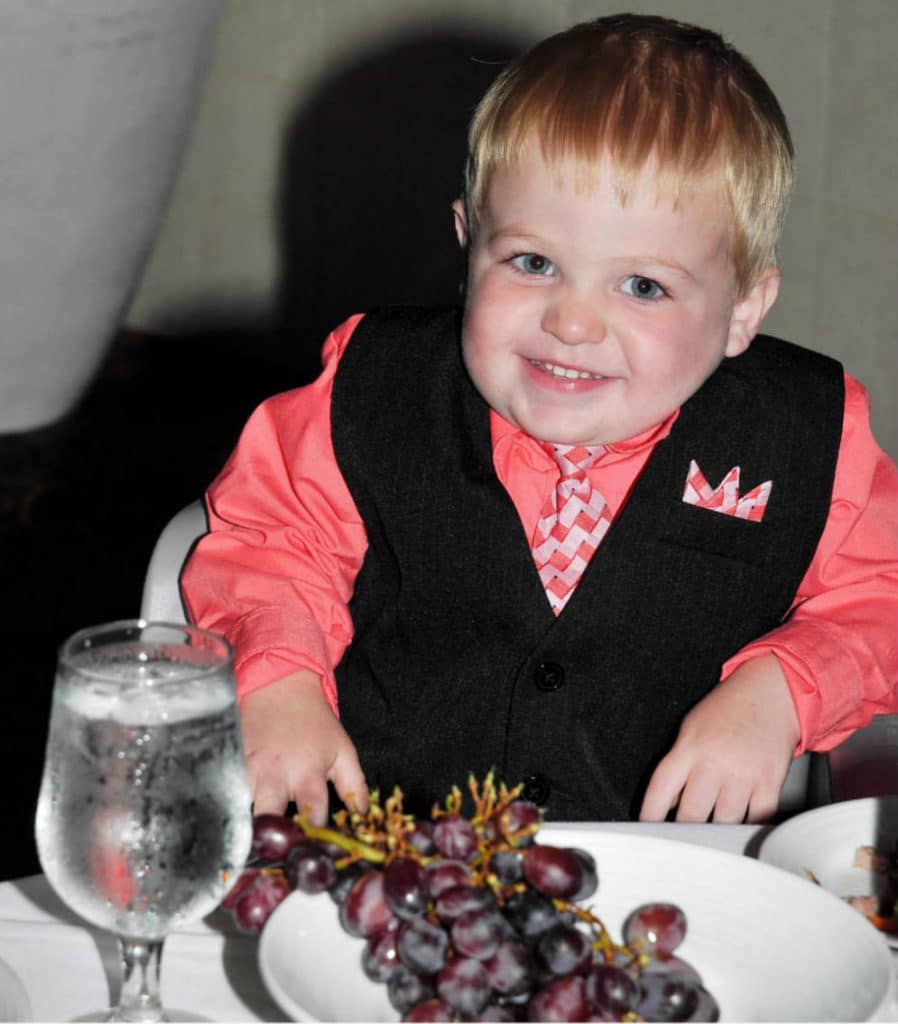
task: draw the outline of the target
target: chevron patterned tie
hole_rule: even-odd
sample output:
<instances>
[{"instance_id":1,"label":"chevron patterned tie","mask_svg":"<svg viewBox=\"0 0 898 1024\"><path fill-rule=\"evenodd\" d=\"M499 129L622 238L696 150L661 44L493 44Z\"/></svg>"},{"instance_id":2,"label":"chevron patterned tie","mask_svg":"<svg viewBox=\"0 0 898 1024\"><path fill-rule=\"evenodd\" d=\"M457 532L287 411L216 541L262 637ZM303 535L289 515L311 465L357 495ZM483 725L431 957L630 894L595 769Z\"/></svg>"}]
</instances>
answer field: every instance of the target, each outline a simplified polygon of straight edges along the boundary
<instances>
[{"instance_id":1,"label":"chevron patterned tie","mask_svg":"<svg viewBox=\"0 0 898 1024\"><path fill-rule=\"evenodd\" d=\"M559 615L576 587L586 566L611 524L611 515L604 498L589 480L585 471L605 453L605 447L544 444L544 448L558 464L560 477L554 491L548 496L537 523L532 546L537 569L554 613Z\"/></svg>"}]
</instances>

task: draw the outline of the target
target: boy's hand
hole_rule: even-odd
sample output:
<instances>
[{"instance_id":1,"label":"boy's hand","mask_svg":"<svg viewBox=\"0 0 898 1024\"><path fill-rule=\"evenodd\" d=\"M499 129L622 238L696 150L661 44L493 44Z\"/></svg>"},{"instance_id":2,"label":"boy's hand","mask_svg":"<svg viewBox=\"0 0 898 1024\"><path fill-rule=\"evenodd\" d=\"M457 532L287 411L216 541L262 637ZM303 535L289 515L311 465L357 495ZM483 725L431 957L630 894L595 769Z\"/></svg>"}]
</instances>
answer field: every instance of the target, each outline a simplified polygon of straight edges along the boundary
<instances>
[{"instance_id":1,"label":"boy's hand","mask_svg":"<svg viewBox=\"0 0 898 1024\"><path fill-rule=\"evenodd\" d=\"M663 821L671 808L677 807L676 821L703 822L712 817L717 824L765 820L775 812L781 788L800 737L798 720L782 670L775 656L770 654L745 663L709 693L685 717L673 747L654 770L639 814L642 821Z\"/></svg>"},{"instance_id":2,"label":"boy's hand","mask_svg":"<svg viewBox=\"0 0 898 1024\"><path fill-rule=\"evenodd\" d=\"M308 671L300 671L248 694L241 702L241 721L246 761L255 815L266 813L282 814L291 800L308 815L311 822L320 825L326 823L328 808L327 780L331 780L343 802L360 810L367 809L368 791L354 746L322 695L318 676Z\"/></svg>"}]
</instances>

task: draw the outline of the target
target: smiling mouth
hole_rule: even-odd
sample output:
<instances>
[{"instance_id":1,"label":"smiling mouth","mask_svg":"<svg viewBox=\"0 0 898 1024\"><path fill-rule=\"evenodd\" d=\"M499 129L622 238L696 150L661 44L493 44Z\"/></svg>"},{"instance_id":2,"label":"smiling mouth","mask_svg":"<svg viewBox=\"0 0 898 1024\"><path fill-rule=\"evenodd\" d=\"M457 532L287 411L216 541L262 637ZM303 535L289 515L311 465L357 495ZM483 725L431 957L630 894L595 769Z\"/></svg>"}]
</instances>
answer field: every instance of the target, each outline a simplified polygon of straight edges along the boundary
<instances>
[{"instance_id":1,"label":"smiling mouth","mask_svg":"<svg viewBox=\"0 0 898 1024\"><path fill-rule=\"evenodd\" d=\"M591 373L584 371L534 359L528 361L536 368L551 375L561 379L574 380L599 380L603 379L603 375Z\"/></svg>"}]
</instances>

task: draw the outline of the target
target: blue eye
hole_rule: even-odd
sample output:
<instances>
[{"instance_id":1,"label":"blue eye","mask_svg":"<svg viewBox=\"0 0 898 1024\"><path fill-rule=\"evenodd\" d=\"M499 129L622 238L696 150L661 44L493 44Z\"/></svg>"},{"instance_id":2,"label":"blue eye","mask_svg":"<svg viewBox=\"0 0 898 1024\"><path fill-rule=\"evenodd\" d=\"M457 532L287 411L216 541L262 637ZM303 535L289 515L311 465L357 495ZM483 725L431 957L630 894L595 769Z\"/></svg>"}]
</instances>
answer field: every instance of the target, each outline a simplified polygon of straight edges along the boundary
<instances>
[{"instance_id":1,"label":"blue eye","mask_svg":"<svg viewBox=\"0 0 898 1024\"><path fill-rule=\"evenodd\" d=\"M667 294L661 285L649 278L638 275L632 275L626 278L621 287L625 293L635 298L645 300L652 300L662 298Z\"/></svg>"},{"instance_id":2,"label":"blue eye","mask_svg":"<svg viewBox=\"0 0 898 1024\"><path fill-rule=\"evenodd\" d=\"M533 253L525 253L514 256L510 262L516 267L529 275L538 276L549 276L555 273L555 269L551 260L539 254Z\"/></svg>"}]
</instances>

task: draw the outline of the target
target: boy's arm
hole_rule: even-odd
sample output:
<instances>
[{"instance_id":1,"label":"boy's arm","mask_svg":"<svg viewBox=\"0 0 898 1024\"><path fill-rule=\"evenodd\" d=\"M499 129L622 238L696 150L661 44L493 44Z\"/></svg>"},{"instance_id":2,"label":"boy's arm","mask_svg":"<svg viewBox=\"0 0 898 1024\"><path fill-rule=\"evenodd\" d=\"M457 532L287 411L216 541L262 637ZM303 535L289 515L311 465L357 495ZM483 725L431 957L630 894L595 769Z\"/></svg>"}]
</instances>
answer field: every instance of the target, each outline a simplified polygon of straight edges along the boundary
<instances>
[{"instance_id":1,"label":"boy's arm","mask_svg":"<svg viewBox=\"0 0 898 1024\"><path fill-rule=\"evenodd\" d=\"M895 641L898 618L898 470L872 439L866 393L858 383L846 377L846 410L829 518L817 550L785 624L746 647L725 664L721 682L685 718L673 748L659 764L650 781L640 815L643 820L662 820L674 806L681 821L721 821L762 820L773 813L791 758L806 749L829 750L877 713L898 712L898 646Z\"/></svg>"},{"instance_id":2,"label":"boy's arm","mask_svg":"<svg viewBox=\"0 0 898 1024\"><path fill-rule=\"evenodd\" d=\"M225 634L234 648L241 716L256 813L282 813L289 800L308 805L319 821L327 808L326 780L332 779L340 796L364 807L367 795L354 749L337 719L337 697L333 670L353 636L348 604L367 546L365 530L333 455L330 431L331 392L335 368L360 317L354 317L331 335L324 347L324 371L312 385L268 399L252 414L231 457L206 494L210 531L200 540L183 573L181 586L190 621Z\"/></svg>"},{"instance_id":3,"label":"boy's arm","mask_svg":"<svg viewBox=\"0 0 898 1024\"><path fill-rule=\"evenodd\" d=\"M846 399L842 441L835 477L829 517L816 552L784 625L742 649L723 666L722 679L728 680L737 669L763 654L777 656L800 723L800 736L795 752L832 749L876 714L898 712L898 469L876 443L870 428L868 396L861 385L846 376Z\"/></svg>"},{"instance_id":4,"label":"boy's arm","mask_svg":"<svg viewBox=\"0 0 898 1024\"><path fill-rule=\"evenodd\" d=\"M228 462L206 493L210 531L197 544L182 575L181 588L190 621L224 634L234 646L239 698L301 669L319 675L325 695L336 713L337 699L333 670L351 640L353 629L347 605L368 544L364 527L336 463L330 436L330 407L333 378L337 364L360 317L353 317L329 337L324 348L324 370L314 383L263 402L250 417Z\"/></svg>"}]
</instances>

